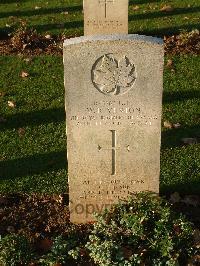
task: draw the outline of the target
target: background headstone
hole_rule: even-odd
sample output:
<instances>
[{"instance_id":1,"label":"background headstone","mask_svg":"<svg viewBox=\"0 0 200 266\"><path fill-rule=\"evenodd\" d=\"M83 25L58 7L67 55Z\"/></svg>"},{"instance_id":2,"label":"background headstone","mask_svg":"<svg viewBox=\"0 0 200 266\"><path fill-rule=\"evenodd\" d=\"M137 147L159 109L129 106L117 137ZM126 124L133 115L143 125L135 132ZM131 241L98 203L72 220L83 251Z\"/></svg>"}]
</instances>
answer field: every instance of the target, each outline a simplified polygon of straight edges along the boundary
<instances>
[{"instance_id":1,"label":"background headstone","mask_svg":"<svg viewBox=\"0 0 200 266\"><path fill-rule=\"evenodd\" d=\"M91 35L106 34L121 33L128 34L128 0L84 0L84 35Z\"/></svg>"},{"instance_id":2,"label":"background headstone","mask_svg":"<svg viewBox=\"0 0 200 266\"><path fill-rule=\"evenodd\" d=\"M67 131L68 168L71 222L82 223L93 220L92 212L98 212L121 199L126 198L133 193L146 190L159 192L160 153L161 119L163 75L163 50L162 41L156 38L134 35L118 35L114 36L83 37L66 40L64 46L64 56L66 99Z\"/></svg>"}]
</instances>

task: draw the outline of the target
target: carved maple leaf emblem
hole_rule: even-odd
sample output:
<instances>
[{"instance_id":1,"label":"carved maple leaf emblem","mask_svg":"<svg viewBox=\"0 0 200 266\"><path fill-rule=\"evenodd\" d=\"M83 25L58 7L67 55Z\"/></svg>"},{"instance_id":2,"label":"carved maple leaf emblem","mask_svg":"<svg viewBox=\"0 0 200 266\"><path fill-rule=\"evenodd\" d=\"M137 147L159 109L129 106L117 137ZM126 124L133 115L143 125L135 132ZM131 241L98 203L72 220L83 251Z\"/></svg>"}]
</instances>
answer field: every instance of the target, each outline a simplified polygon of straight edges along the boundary
<instances>
[{"instance_id":1,"label":"carved maple leaf emblem","mask_svg":"<svg viewBox=\"0 0 200 266\"><path fill-rule=\"evenodd\" d=\"M116 60L112 54L108 54L110 55L105 55L98 60L93 70L93 82L95 86L99 90L103 93L106 94L116 95L125 93L127 91L131 88L136 78L135 73L135 69L134 65L130 63L129 59L125 56L119 60Z\"/></svg>"}]
</instances>

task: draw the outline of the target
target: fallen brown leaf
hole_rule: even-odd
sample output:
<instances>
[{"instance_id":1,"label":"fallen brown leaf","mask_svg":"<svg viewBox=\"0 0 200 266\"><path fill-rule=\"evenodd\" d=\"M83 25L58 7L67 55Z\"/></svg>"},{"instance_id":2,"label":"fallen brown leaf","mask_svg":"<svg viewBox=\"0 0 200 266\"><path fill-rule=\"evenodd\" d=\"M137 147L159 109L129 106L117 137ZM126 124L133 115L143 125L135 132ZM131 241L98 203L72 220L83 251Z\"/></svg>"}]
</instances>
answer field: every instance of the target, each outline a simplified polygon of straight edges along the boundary
<instances>
[{"instance_id":1,"label":"fallen brown leaf","mask_svg":"<svg viewBox=\"0 0 200 266\"><path fill-rule=\"evenodd\" d=\"M168 68L172 68L173 64L173 61L170 59L169 59L166 64L167 69Z\"/></svg>"},{"instance_id":2,"label":"fallen brown leaf","mask_svg":"<svg viewBox=\"0 0 200 266\"><path fill-rule=\"evenodd\" d=\"M61 12L61 14L66 15L68 15L70 13L66 11L65 12Z\"/></svg>"},{"instance_id":3,"label":"fallen brown leaf","mask_svg":"<svg viewBox=\"0 0 200 266\"><path fill-rule=\"evenodd\" d=\"M16 107L16 103L13 101L8 101L8 106L12 108L15 108Z\"/></svg>"},{"instance_id":4,"label":"fallen brown leaf","mask_svg":"<svg viewBox=\"0 0 200 266\"><path fill-rule=\"evenodd\" d=\"M24 58L24 60L27 64L28 63L33 59L29 58Z\"/></svg>"},{"instance_id":5,"label":"fallen brown leaf","mask_svg":"<svg viewBox=\"0 0 200 266\"><path fill-rule=\"evenodd\" d=\"M58 203L62 204L63 202L63 195L59 194L61 195L56 195L53 197L57 203Z\"/></svg>"},{"instance_id":6,"label":"fallen brown leaf","mask_svg":"<svg viewBox=\"0 0 200 266\"><path fill-rule=\"evenodd\" d=\"M22 46L23 50L27 47L27 45L29 44L23 44L23 48Z\"/></svg>"},{"instance_id":7,"label":"fallen brown leaf","mask_svg":"<svg viewBox=\"0 0 200 266\"><path fill-rule=\"evenodd\" d=\"M21 73L21 77L24 78L28 77L29 75L27 72L23 71Z\"/></svg>"},{"instance_id":8,"label":"fallen brown leaf","mask_svg":"<svg viewBox=\"0 0 200 266\"><path fill-rule=\"evenodd\" d=\"M181 124L180 123L176 123L172 125L174 126L173 127L176 129L181 127Z\"/></svg>"},{"instance_id":9,"label":"fallen brown leaf","mask_svg":"<svg viewBox=\"0 0 200 266\"><path fill-rule=\"evenodd\" d=\"M160 11L165 12L171 12L175 9L170 5L164 5L160 10Z\"/></svg>"},{"instance_id":10,"label":"fallen brown leaf","mask_svg":"<svg viewBox=\"0 0 200 266\"><path fill-rule=\"evenodd\" d=\"M51 39L52 38L50 34L46 34L48 35L45 35L46 40L47 39Z\"/></svg>"},{"instance_id":11,"label":"fallen brown leaf","mask_svg":"<svg viewBox=\"0 0 200 266\"><path fill-rule=\"evenodd\" d=\"M133 255L133 250L130 249L132 248L126 247L122 247L122 251L125 258L128 259Z\"/></svg>"},{"instance_id":12,"label":"fallen brown leaf","mask_svg":"<svg viewBox=\"0 0 200 266\"><path fill-rule=\"evenodd\" d=\"M4 97L6 94L6 92L0 92L0 97Z\"/></svg>"},{"instance_id":13,"label":"fallen brown leaf","mask_svg":"<svg viewBox=\"0 0 200 266\"><path fill-rule=\"evenodd\" d=\"M18 132L19 137L23 137L25 134L25 129L24 128L20 128L19 127Z\"/></svg>"},{"instance_id":14,"label":"fallen brown leaf","mask_svg":"<svg viewBox=\"0 0 200 266\"><path fill-rule=\"evenodd\" d=\"M171 129L173 127L172 123L171 123L168 121L164 121L164 127L167 128Z\"/></svg>"},{"instance_id":15,"label":"fallen brown leaf","mask_svg":"<svg viewBox=\"0 0 200 266\"><path fill-rule=\"evenodd\" d=\"M139 6L137 5L135 6L134 7L133 5L132 10L135 11L139 10Z\"/></svg>"},{"instance_id":16,"label":"fallen brown leaf","mask_svg":"<svg viewBox=\"0 0 200 266\"><path fill-rule=\"evenodd\" d=\"M44 251L45 252L49 251L53 244L52 240L47 238L40 240L38 244L38 248Z\"/></svg>"}]
</instances>

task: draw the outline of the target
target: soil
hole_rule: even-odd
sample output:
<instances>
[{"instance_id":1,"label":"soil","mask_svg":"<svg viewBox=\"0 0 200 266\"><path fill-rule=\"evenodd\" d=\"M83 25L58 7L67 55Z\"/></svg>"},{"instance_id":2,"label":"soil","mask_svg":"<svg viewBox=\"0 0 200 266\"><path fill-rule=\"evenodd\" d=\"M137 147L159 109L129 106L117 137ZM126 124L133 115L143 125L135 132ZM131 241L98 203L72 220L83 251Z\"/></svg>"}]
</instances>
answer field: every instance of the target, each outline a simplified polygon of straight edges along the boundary
<instances>
[{"instance_id":1,"label":"soil","mask_svg":"<svg viewBox=\"0 0 200 266\"><path fill-rule=\"evenodd\" d=\"M68 194L56 195L43 195L33 194L29 195L25 194L12 194L8 195L0 195L0 235L5 236L8 232L22 233L31 238L50 238L56 235L64 234L68 234L71 224L69 219L68 198ZM181 198L172 204L172 208L178 213L182 213L194 224L196 228L200 229L200 196L194 195L189 195ZM77 225L77 231L87 231L91 225Z\"/></svg>"},{"instance_id":2,"label":"soil","mask_svg":"<svg viewBox=\"0 0 200 266\"><path fill-rule=\"evenodd\" d=\"M30 195L24 194L12 194L8 195L0 195L0 235L4 236L10 233L22 234L29 238L39 254L44 254L49 251L52 245L52 238L59 235L68 235L72 227L69 219L68 198L68 194L56 195L42 195L34 194ZM196 229L200 229L200 196L194 195L189 195L181 197L176 193L171 196L169 200L173 201L172 207L176 212L184 214L194 225ZM90 224L75 225L75 233L78 239L83 239L88 235L92 225ZM83 263L79 265L95 265L88 261L86 264ZM74 261L69 265L76 265Z\"/></svg>"},{"instance_id":3,"label":"soil","mask_svg":"<svg viewBox=\"0 0 200 266\"><path fill-rule=\"evenodd\" d=\"M12 194L8 195L0 195L0 235L3 237L8 234L13 233L23 235L29 239L33 245L33 247L39 255L46 254L50 249L53 243L51 238L61 235L67 235L71 232L74 232L79 240L83 239L90 233L87 231L91 229L91 224L83 225L72 225L69 220L68 198L67 194L59 195L40 195L34 194L30 195L24 194ZM74 261L69 262L71 266L76 265L84 265L90 266L95 265L90 261L85 253L82 263L78 264ZM87 261L85 265L84 261Z\"/></svg>"},{"instance_id":4,"label":"soil","mask_svg":"<svg viewBox=\"0 0 200 266\"><path fill-rule=\"evenodd\" d=\"M64 39L73 37L75 36L68 36L66 37L61 35L59 36L54 36L48 35L44 36L39 34L37 34L34 30L20 29L13 33L11 37L7 38L0 39L0 55L23 55L27 56L36 55L40 55L44 54L49 55L62 55L63 47L63 43ZM169 55L189 54L198 55L200 54L200 32L197 30L193 30L195 31L182 33L178 35L168 36L164 36L164 42L165 54Z\"/></svg>"}]
</instances>

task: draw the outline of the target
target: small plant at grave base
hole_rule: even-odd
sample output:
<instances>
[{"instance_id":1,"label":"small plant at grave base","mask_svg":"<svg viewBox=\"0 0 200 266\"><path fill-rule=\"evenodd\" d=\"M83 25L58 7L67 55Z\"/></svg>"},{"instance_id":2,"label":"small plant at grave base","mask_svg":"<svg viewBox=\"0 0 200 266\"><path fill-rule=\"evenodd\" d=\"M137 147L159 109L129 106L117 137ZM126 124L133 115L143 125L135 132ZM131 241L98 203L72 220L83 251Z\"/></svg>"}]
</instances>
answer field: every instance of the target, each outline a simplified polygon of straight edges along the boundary
<instances>
[{"instance_id":1,"label":"small plant at grave base","mask_svg":"<svg viewBox=\"0 0 200 266\"><path fill-rule=\"evenodd\" d=\"M72 237L70 238L66 238L63 236L58 236L53 240L53 244L51 249L49 253L45 255L39 260L40 264L41 265L45 265L49 266L58 264L62 264L67 263L70 259L75 258L77 258L78 254L78 250L75 252L77 248L76 249L76 245L78 245L78 240ZM75 254L76 252L76 256L74 256ZM75 248L74 249L74 250L71 249Z\"/></svg>"},{"instance_id":2,"label":"small plant at grave base","mask_svg":"<svg viewBox=\"0 0 200 266\"><path fill-rule=\"evenodd\" d=\"M6 236L2 238L0 238L0 265L5 266L26 265L31 262L34 258L34 255L30 243L25 236L15 235L16 234L12 234Z\"/></svg>"},{"instance_id":3,"label":"small plant at grave base","mask_svg":"<svg viewBox=\"0 0 200 266\"><path fill-rule=\"evenodd\" d=\"M193 232L192 226L183 216L177 215L171 210L169 204L155 194L149 193L138 193L135 197L124 203L120 203L112 207L110 211L106 210L102 215L97 215L97 221L92 232L89 237L90 240L86 246L89 251L90 256L99 266L108 266L112 265L121 266L144 265L154 265L158 266L165 265L185 265L190 257L195 255L196 251L194 247Z\"/></svg>"}]
</instances>

